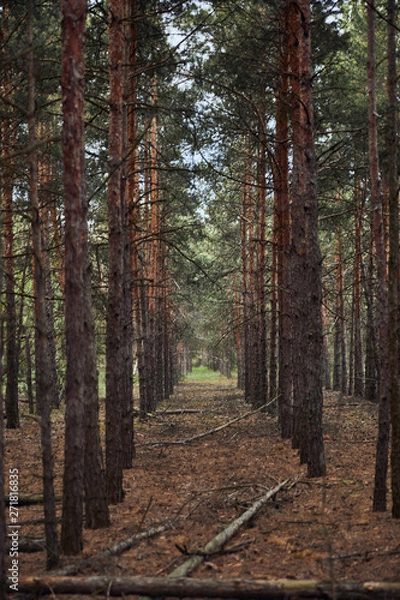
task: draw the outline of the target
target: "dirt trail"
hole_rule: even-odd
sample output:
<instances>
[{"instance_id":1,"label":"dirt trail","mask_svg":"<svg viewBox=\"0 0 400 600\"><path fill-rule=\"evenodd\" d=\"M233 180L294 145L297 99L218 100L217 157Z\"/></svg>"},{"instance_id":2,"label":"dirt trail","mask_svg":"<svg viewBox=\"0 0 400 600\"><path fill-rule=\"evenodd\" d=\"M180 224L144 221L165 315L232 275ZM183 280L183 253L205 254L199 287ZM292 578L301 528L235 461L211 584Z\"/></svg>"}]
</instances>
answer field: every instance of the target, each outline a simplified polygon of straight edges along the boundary
<instances>
[{"instance_id":1,"label":"dirt trail","mask_svg":"<svg viewBox=\"0 0 400 600\"><path fill-rule=\"evenodd\" d=\"M250 416L216 433L186 445L151 445L188 438L226 423L250 409L232 383L222 379L215 383L189 383L178 386L176 394L159 409L189 408L201 411L178 414L160 414L143 422L135 422L137 454L133 469L125 472L124 486L127 496L123 504L111 507L112 525L107 531L85 531L84 558L95 556L119 541L167 520L173 524L170 529L118 556L94 561L80 574L136 575L165 576L203 546L277 482L300 475L301 479L293 489L279 494L228 544L224 552L207 558L194 574L199 577L288 578L312 578L355 581L378 580L394 581L400 579L400 523L392 520L389 513L374 515L371 511L376 425L376 406L350 400L340 404L336 395L327 395L325 405L325 438L328 473L326 479L306 480L304 468L299 466L297 453L288 442L280 439L275 420L261 413ZM33 419L23 417L21 431L6 431L7 467L19 467L21 493L40 492L40 466L39 427ZM40 506L20 507L21 536L43 537ZM54 414L54 444L57 471L56 490L61 492L62 444L62 412ZM43 552L21 555L20 576L36 575L44 570L45 559ZM64 565L73 561L63 558Z\"/></svg>"}]
</instances>

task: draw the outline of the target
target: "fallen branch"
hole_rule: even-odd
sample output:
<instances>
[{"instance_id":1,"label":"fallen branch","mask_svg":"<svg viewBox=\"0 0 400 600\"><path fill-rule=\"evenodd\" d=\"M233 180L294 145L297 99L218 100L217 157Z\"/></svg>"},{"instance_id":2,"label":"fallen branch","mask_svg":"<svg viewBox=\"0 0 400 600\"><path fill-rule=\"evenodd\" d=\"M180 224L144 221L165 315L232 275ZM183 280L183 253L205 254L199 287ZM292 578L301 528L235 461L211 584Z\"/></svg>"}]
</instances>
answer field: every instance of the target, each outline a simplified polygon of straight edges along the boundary
<instances>
[{"instance_id":1,"label":"fallen branch","mask_svg":"<svg viewBox=\"0 0 400 600\"><path fill-rule=\"evenodd\" d=\"M97 555L80 561L74 564L68 565L53 572L53 576L60 576L75 575L81 570L90 566L101 559L120 555L125 551L132 548L136 544L143 540L148 539L165 531L171 527L171 523L167 523L162 525L154 527L146 531L138 533L116 544Z\"/></svg>"},{"instance_id":2,"label":"fallen branch","mask_svg":"<svg viewBox=\"0 0 400 600\"><path fill-rule=\"evenodd\" d=\"M236 519L226 528L205 545L199 554L192 557L169 574L168 577L173 578L186 576L196 568L204 561L206 557L220 551L227 542L238 532L240 528L252 519L268 500L276 495L280 490L286 486L289 480L287 479L274 488L270 490L239 517Z\"/></svg>"},{"instance_id":3,"label":"fallen branch","mask_svg":"<svg viewBox=\"0 0 400 600\"><path fill-rule=\"evenodd\" d=\"M155 447L171 445L185 445L197 440L213 434L218 432L236 423L237 422L264 410L266 407L275 402L275 398L274 400L254 410L248 412L222 425L197 435L181 440L177 440L158 442L150 442L140 445L143 446L150 446Z\"/></svg>"},{"instance_id":4,"label":"fallen branch","mask_svg":"<svg viewBox=\"0 0 400 600\"><path fill-rule=\"evenodd\" d=\"M18 499L18 506L23 506L36 505L43 504L43 494L40 493L36 494L19 494ZM10 502L9 495L5 495L5 506L9 506ZM55 502L62 502L62 496L58 494L55 498Z\"/></svg>"},{"instance_id":5,"label":"fallen branch","mask_svg":"<svg viewBox=\"0 0 400 600\"><path fill-rule=\"evenodd\" d=\"M203 412L203 411L199 409L187 408L177 408L179 409L175 409L157 410L155 413L156 416L165 415L171 415L190 414L198 414Z\"/></svg>"},{"instance_id":6,"label":"fallen branch","mask_svg":"<svg viewBox=\"0 0 400 600\"><path fill-rule=\"evenodd\" d=\"M93 576L89 577L61 578L53 577L37 578L33 577L20 579L18 586L18 593L46 594L50 592L54 594L69 594L115 596L147 594L153 597L231 598L244 599L254 599L258 598L278 600L290 597L347 600L394 600L400 598L400 583L371 582L363 583L343 583L337 584L315 580L287 580L283 579L273 580L219 579L168 578L164 577L123 577Z\"/></svg>"},{"instance_id":7,"label":"fallen branch","mask_svg":"<svg viewBox=\"0 0 400 600\"><path fill-rule=\"evenodd\" d=\"M144 532L138 533L118 543L101 553L100 557L106 557L117 556L129 549L135 544L140 541L144 540L164 532L171 527L171 523L166 523L166 524L151 528L151 529Z\"/></svg>"}]
</instances>

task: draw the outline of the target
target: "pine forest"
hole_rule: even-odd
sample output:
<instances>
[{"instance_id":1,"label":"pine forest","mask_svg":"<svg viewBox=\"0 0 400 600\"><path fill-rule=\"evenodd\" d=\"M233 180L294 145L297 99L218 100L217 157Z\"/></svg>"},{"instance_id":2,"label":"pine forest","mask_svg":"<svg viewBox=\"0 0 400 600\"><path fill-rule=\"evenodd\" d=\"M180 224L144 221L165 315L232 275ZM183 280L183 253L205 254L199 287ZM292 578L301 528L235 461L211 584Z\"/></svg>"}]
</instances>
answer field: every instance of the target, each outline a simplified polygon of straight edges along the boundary
<instances>
[{"instance_id":1,"label":"pine forest","mask_svg":"<svg viewBox=\"0 0 400 600\"><path fill-rule=\"evenodd\" d=\"M400 451L399 72L399 2L391 0L0 0L0 598L120 596L142 598L400 599Z\"/></svg>"}]
</instances>

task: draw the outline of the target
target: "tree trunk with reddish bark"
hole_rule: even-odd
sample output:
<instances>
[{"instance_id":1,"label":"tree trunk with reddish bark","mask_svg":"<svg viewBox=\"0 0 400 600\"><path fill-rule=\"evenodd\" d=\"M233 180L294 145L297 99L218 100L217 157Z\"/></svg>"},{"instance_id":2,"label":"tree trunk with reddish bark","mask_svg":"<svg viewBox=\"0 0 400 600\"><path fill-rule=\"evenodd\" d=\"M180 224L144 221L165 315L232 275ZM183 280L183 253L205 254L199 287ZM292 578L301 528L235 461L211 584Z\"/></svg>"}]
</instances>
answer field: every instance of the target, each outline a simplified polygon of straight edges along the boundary
<instances>
[{"instance_id":1,"label":"tree trunk with reddish bark","mask_svg":"<svg viewBox=\"0 0 400 600\"><path fill-rule=\"evenodd\" d=\"M293 429L292 394L292 369L291 364L292 340L290 296L290 266L291 224L289 194L289 158L288 81L289 61L287 32L288 16L287 9L281 15L282 27L282 32L281 58L280 89L276 97L276 129L274 183L274 208L277 221L277 278L279 317L278 330L279 334L278 361L278 411L281 434L283 438L291 438Z\"/></svg>"},{"instance_id":2,"label":"tree trunk with reddish bark","mask_svg":"<svg viewBox=\"0 0 400 600\"><path fill-rule=\"evenodd\" d=\"M0 473L0 600L6 600L7 596L7 574L5 561L7 544L6 543L6 536L7 524L5 508L5 477L4 468L0 468ZM4 465L5 452L4 435L4 401L3 390L0 388L0 464ZM3 234L2 227L0 227L0 290L3 290L3 281L4 265L2 257L3 255ZM2 381L3 375L3 336L0 336L0 381ZM0 41L3 41L4 37L2 29L0 25Z\"/></svg>"},{"instance_id":3,"label":"tree trunk with reddish bark","mask_svg":"<svg viewBox=\"0 0 400 600\"><path fill-rule=\"evenodd\" d=\"M31 208L31 223L34 264L33 272L35 296L35 325L36 347L36 392L37 404L40 414L41 445L42 451L43 475L43 489L47 561L47 567L52 568L58 565L59 557L59 542L57 526L53 480L54 476L54 465L51 438L51 408L54 402L54 387L52 383L49 355L49 342L46 294L47 280L50 274L43 259L42 236L40 220L40 212L38 190L38 159L36 150L32 149L29 154L29 192ZM33 26L34 14L34 0L30 0L28 7L28 37L27 42L29 50L28 61L28 126L30 147L34 148L37 140L35 106L35 87L33 46L34 36Z\"/></svg>"},{"instance_id":4,"label":"tree trunk with reddish bark","mask_svg":"<svg viewBox=\"0 0 400 600\"><path fill-rule=\"evenodd\" d=\"M82 363L85 333L85 300L84 273L86 266L85 247L87 243L87 232L84 220L85 189L84 170L84 51L87 0L61 0L62 20L62 69L61 88L62 92L63 132L62 140L64 171L65 231L65 311L66 333L66 405L65 428L65 449L61 543L64 554L72 555L80 553L83 546L83 532L84 459L85 435L84 415L85 397L85 368L75 368Z\"/></svg>"},{"instance_id":5,"label":"tree trunk with reddish bark","mask_svg":"<svg viewBox=\"0 0 400 600\"><path fill-rule=\"evenodd\" d=\"M123 347L123 385L122 408L122 445L123 455L122 460L123 468L131 468L133 459L135 454L133 420L133 338L134 334L133 319L132 277L131 264L131 234L130 230L131 216L131 205L128 197L129 189L129 170L130 164L128 157L133 150L131 145L130 120L130 113L137 109L134 105L135 82L130 69L135 70L134 65L136 50L136 42L131 37L136 35L135 26L133 22L136 17L135 8L129 0L124 0L124 62L125 66L124 73L123 120L123 167L121 196L122 200L123 246L123 323L122 331Z\"/></svg>"},{"instance_id":6,"label":"tree trunk with reddish bark","mask_svg":"<svg viewBox=\"0 0 400 600\"><path fill-rule=\"evenodd\" d=\"M298 0L291 3L289 15L292 98L293 169L292 178L292 254L293 258L291 286L294 341L293 366L294 380L295 432L302 462L307 462L309 477L319 477L325 474L325 465L322 429L322 408L323 404L322 381L323 367L322 363L323 351L322 320L322 284L321 261L318 237L318 221L313 111L311 57L311 17L309 0Z\"/></svg>"},{"instance_id":7,"label":"tree trunk with reddish bark","mask_svg":"<svg viewBox=\"0 0 400 600\"><path fill-rule=\"evenodd\" d=\"M343 394L347 394L347 370L346 347L346 332L345 309L344 270L343 265L344 261L343 248L343 238L341 230L337 229L336 234L335 267L335 310L334 333L334 360L333 383L333 390L339 391Z\"/></svg>"},{"instance_id":8,"label":"tree trunk with reddish bark","mask_svg":"<svg viewBox=\"0 0 400 600\"><path fill-rule=\"evenodd\" d=\"M3 205L4 259L5 296L6 310L5 314L6 328L6 367L5 372L6 376L5 407L6 424L7 428L19 428L18 387L18 373L19 367L17 343L17 325L15 295L14 268L13 194L13 165L11 157L12 153L13 138L11 117L6 115L2 117L1 130L1 155L3 162L1 177ZM10 67L5 67L3 74L2 93L7 99L11 93ZM4 22L7 23L8 8L4 7Z\"/></svg>"},{"instance_id":9,"label":"tree trunk with reddish bark","mask_svg":"<svg viewBox=\"0 0 400 600\"><path fill-rule=\"evenodd\" d=\"M388 370L388 340L387 271L383 211L383 197L381 192L378 147L378 131L376 97L376 62L375 39L375 1L371 0L367 6L368 38L368 122L369 144L370 196L374 245L375 247L377 288L376 317L377 340L379 350L377 355L378 361L378 383L379 405L378 433L376 451L375 478L373 506L374 511L386 511L387 499L387 479L390 429Z\"/></svg>"},{"instance_id":10,"label":"tree trunk with reddish bark","mask_svg":"<svg viewBox=\"0 0 400 600\"><path fill-rule=\"evenodd\" d=\"M363 367L362 344L362 330L361 275L362 247L362 204L359 192L356 189L355 196L355 252L353 272L353 304L352 308L353 314L353 385L350 392L359 397L364 397L364 380Z\"/></svg>"},{"instance_id":11,"label":"tree trunk with reddish bark","mask_svg":"<svg viewBox=\"0 0 400 600\"><path fill-rule=\"evenodd\" d=\"M123 27L124 10L122 0L111 0L108 7L109 13L109 73L110 95L109 130L109 169L108 192L108 227L109 249L108 290L106 348L106 464L107 494L109 502L114 504L123 501L122 423L123 403L123 359L121 350L123 343L123 274L124 270L123 255L123 239L122 188L123 130L123 66L124 62Z\"/></svg>"},{"instance_id":12,"label":"tree trunk with reddish bark","mask_svg":"<svg viewBox=\"0 0 400 600\"><path fill-rule=\"evenodd\" d=\"M265 126L264 122L259 122L259 129L258 169L257 180L258 189L257 200L257 209L258 231L256 257L257 261L256 268L256 288L255 292L256 298L256 327L255 336L258 344L256 370L255 374L257 379L256 389L252 405L256 408L266 404L268 400L268 375L267 360L266 309L265 277L266 267L266 185L265 181L266 173L266 147L267 143L265 133ZM270 406L268 410L272 411L274 407Z\"/></svg>"},{"instance_id":13,"label":"tree trunk with reddish bark","mask_svg":"<svg viewBox=\"0 0 400 600\"><path fill-rule=\"evenodd\" d=\"M398 134L397 130L398 118L397 84L396 37L396 0L387 0L388 37L388 59L387 92L388 99L386 144L388 161L387 179L389 212L389 304L388 325L389 373L389 388L392 434L391 461L392 511L392 517L400 519L400 395L399 372L399 249L399 199L398 176Z\"/></svg>"}]
</instances>

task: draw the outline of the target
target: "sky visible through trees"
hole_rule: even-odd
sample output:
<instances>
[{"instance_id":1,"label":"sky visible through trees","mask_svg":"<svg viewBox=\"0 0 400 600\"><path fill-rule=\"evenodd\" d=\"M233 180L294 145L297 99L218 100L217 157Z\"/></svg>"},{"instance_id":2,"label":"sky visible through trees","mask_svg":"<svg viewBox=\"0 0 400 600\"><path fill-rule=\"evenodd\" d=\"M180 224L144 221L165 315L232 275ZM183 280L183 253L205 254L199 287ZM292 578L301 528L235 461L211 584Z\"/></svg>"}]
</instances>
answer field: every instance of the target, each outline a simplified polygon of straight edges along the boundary
<instances>
[{"instance_id":1,"label":"sky visible through trees","mask_svg":"<svg viewBox=\"0 0 400 600\"><path fill-rule=\"evenodd\" d=\"M400 446L398 228L398 6L394 0L151 1L135 0L4 0L0 3L1 77L0 185L1 193L2 405L7 429L20 428L21 399L40 417L49 567L57 564L60 555L81 552L83 520L93 529L109 525L108 505L124 502L123 471L135 465L134 411L143 419L168 397L193 365L204 365L236 380L246 402L276 418L282 437L291 440L310 478L326 475L323 436L323 390L379 404L373 509L400 518ZM55 522L51 446L51 410L66 408L63 518L60 542ZM99 401L106 397L105 449L102 445L98 419ZM88 469L94 478L84 481Z\"/></svg>"}]
</instances>

